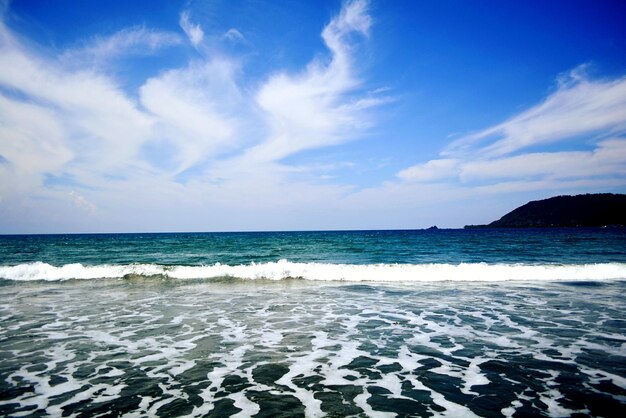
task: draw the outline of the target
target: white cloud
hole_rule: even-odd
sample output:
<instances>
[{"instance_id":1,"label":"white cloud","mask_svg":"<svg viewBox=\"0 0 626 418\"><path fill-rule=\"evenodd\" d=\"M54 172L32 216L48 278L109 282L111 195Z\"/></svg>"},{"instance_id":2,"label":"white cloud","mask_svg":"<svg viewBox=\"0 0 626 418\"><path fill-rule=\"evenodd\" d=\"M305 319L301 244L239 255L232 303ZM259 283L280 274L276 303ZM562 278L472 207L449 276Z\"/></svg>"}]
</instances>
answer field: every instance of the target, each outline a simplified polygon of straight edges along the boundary
<instances>
[{"instance_id":1,"label":"white cloud","mask_svg":"<svg viewBox=\"0 0 626 418\"><path fill-rule=\"evenodd\" d=\"M478 153L483 156L497 157L538 145L567 140L580 135L592 135L598 132L613 134L626 131L626 77L610 80L591 80L585 77L580 68L572 71L568 78L561 77L558 90L547 97L545 101L499 124L474 134L466 136L450 144L442 154L448 157L466 153Z\"/></svg>"},{"instance_id":2,"label":"white cloud","mask_svg":"<svg viewBox=\"0 0 626 418\"><path fill-rule=\"evenodd\" d=\"M162 49L182 44L181 36L175 33L152 30L143 26L138 26L123 29L107 37L97 36L92 39L82 46L67 51L60 57L61 61L70 65L82 65L85 61L90 62L98 66L107 65L109 60L122 56L134 54L139 55L150 55L155 53Z\"/></svg>"},{"instance_id":3,"label":"white cloud","mask_svg":"<svg viewBox=\"0 0 626 418\"><path fill-rule=\"evenodd\" d=\"M61 113L57 120L81 135L76 135L77 142L73 144L84 152L80 155L88 155L93 151L102 152L101 146L112 146L117 156L127 156L133 153L150 128L151 120L138 110L135 105L113 81L99 74L89 71L77 71L69 72L54 62L33 54L17 43L9 36L0 36L0 86L19 92L29 97L29 101ZM85 141L92 141L87 147Z\"/></svg>"},{"instance_id":4,"label":"white cloud","mask_svg":"<svg viewBox=\"0 0 626 418\"><path fill-rule=\"evenodd\" d=\"M179 36L142 27L127 28L107 38L92 38L84 48L61 53L62 59L22 41L0 24L0 230L27 215L34 220L43 200L47 215L60 225L73 225L74 217L88 226L99 220L107 230L196 230L381 227L406 227L434 224L442 212L436 203L471 199L476 191L484 194L531 190L588 189L624 185L625 150L623 80L589 80L578 72L542 103L502 123L453 143L440 157L400 171L395 180L363 190L349 184L328 181L338 168L335 160L323 164L302 158L296 165L285 158L306 150L341 144L362 137L376 121L376 107L389 101L386 90L365 84L358 70L359 47L369 35L372 24L365 1L349 1L321 32L327 54L321 53L300 71L290 72L279 70L255 84L241 84L242 62L208 48L201 26L191 23L188 11L181 14L180 24L194 46L204 46L195 59L139 82L140 88L125 88L101 69L107 59L130 53L152 53L181 42ZM584 134L592 135L585 144L555 152L540 146ZM232 28L221 38L239 42L238 30ZM96 63L88 70L73 64L91 59ZM588 112L593 116L586 124L581 115ZM52 177L55 185L45 184Z\"/></svg>"},{"instance_id":5,"label":"white cloud","mask_svg":"<svg viewBox=\"0 0 626 418\"><path fill-rule=\"evenodd\" d=\"M425 163L412 166L399 172L397 176L403 180L423 182L428 181L432 181L451 178L458 174L458 169L459 161L455 159L437 159L435 160L431 160Z\"/></svg>"},{"instance_id":6,"label":"white cloud","mask_svg":"<svg viewBox=\"0 0 626 418\"><path fill-rule=\"evenodd\" d=\"M508 157L494 158L483 158L477 157L462 159L438 159L415 165L401 171L397 175L401 180L416 182L459 181L463 183L472 182L499 181L505 179L516 179L543 178L553 180L560 179L587 178L603 176L626 176L626 138L614 138L600 141L594 149L585 151L532 152Z\"/></svg>"},{"instance_id":7,"label":"white cloud","mask_svg":"<svg viewBox=\"0 0 626 418\"><path fill-rule=\"evenodd\" d=\"M611 80L591 80L586 77L582 68L577 68L566 78L560 78L557 90L551 94L540 104L524 111L504 122L453 142L441 153L445 158L432 160L412 166L399 172L397 176L404 181L426 183L440 181L483 192L503 193L510 185L509 191L549 189L580 187L596 187L604 183L609 188L626 183L626 95L626 78ZM561 143L558 151L541 148L557 141ZM586 139L581 146L581 136ZM532 146L533 152L525 151Z\"/></svg>"},{"instance_id":8,"label":"white cloud","mask_svg":"<svg viewBox=\"0 0 626 418\"><path fill-rule=\"evenodd\" d=\"M0 33L0 88L19 93L19 98L12 98L0 91L7 109L2 127L19 136L9 141L9 135L3 137L2 145L23 149L34 148L28 154L33 156L37 155L36 149L47 152L50 156L50 161L57 161L53 156L64 150L58 166L54 169L44 162L35 165L40 177L43 173L64 168L82 168L90 174L95 170L102 172L119 168L120 163L130 160L151 132L153 120L138 109L135 103L110 79L91 71L69 71L52 59L48 59L29 50L17 40L2 26ZM29 157L12 158L13 164L26 167ZM46 143L53 140L55 145L46 148Z\"/></svg>"},{"instance_id":9,"label":"white cloud","mask_svg":"<svg viewBox=\"0 0 626 418\"><path fill-rule=\"evenodd\" d=\"M0 154L8 161L0 167L2 200L18 207L26 201L39 199L67 201L67 195L60 186L50 190L46 185L46 179L50 176L94 188L101 188L106 176L117 173L132 173L138 165L134 157L153 129L154 119L138 109L136 104L111 79L93 71L81 70L70 70L57 60L38 53L18 40L4 25L0 23L0 108Z\"/></svg>"},{"instance_id":10,"label":"white cloud","mask_svg":"<svg viewBox=\"0 0 626 418\"><path fill-rule=\"evenodd\" d=\"M34 104L7 98L0 94L0 154L5 159L0 165L0 196L4 198L16 193L26 193L40 185L46 172L56 172L61 170L75 155L65 144L66 131L62 125L57 119L57 114L52 110Z\"/></svg>"},{"instance_id":11,"label":"white cloud","mask_svg":"<svg viewBox=\"0 0 626 418\"><path fill-rule=\"evenodd\" d=\"M515 156L488 160L477 160L466 162L460 170L460 178L467 181L472 180L541 177L553 179L584 178L603 176L626 176L626 140L618 138L599 142L596 148L590 151L573 151L528 153Z\"/></svg>"},{"instance_id":12,"label":"white cloud","mask_svg":"<svg viewBox=\"0 0 626 418\"><path fill-rule=\"evenodd\" d=\"M234 137L236 130L236 108L240 101L239 90L233 79L235 68L231 61L215 59L207 62L196 62L183 69L170 70L159 76L148 80L141 88L140 93L141 102L148 111L157 118L156 129L160 138L168 139L177 147L178 153L177 160L178 172L182 171L209 156L228 149L232 149L235 144Z\"/></svg>"},{"instance_id":13,"label":"white cloud","mask_svg":"<svg viewBox=\"0 0 626 418\"><path fill-rule=\"evenodd\" d=\"M82 210L86 211L90 213L94 213L97 209L95 205L89 201L83 196L79 194L72 189L68 194L69 199L74 205Z\"/></svg>"},{"instance_id":14,"label":"white cloud","mask_svg":"<svg viewBox=\"0 0 626 418\"><path fill-rule=\"evenodd\" d=\"M183 11L180 16L179 24L188 37L192 44L197 47L202 41L204 37L204 32L199 24L192 24L190 20L189 11Z\"/></svg>"},{"instance_id":15,"label":"white cloud","mask_svg":"<svg viewBox=\"0 0 626 418\"><path fill-rule=\"evenodd\" d=\"M244 36L240 31L235 28L230 28L229 30L224 33L222 37L227 40L233 42L244 42L247 40Z\"/></svg>"},{"instance_id":16,"label":"white cloud","mask_svg":"<svg viewBox=\"0 0 626 418\"><path fill-rule=\"evenodd\" d=\"M340 143L354 138L357 133L371 123L363 111L383 102L387 99L372 97L366 98L356 97L352 95L360 85L354 70L351 53L352 43L351 34L367 35L371 24L371 19L367 13L367 3L363 1L353 1L346 4L339 14L323 29L322 37L331 53L330 61L326 63L319 59L311 62L303 73L292 75L284 73L275 74L262 87L256 97L257 104L265 113L267 121L272 131L271 138L250 151L251 156L262 161L273 161L303 150Z\"/></svg>"},{"instance_id":17,"label":"white cloud","mask_svg":"<svg viewBox=\"0 0 626 418\"><path fill-rule=\"evenodd\" d=\"M94 37L82 48L65 51L58 56L22 41L0 24L0 106L9 110L0 112L0 140L1 212L9 225L28 225L39 230L45 223L25 220L23 214L37 214L38 200L45 201L46 217L61 225L70 225L69 217L87 226L99 219L110 230L168 229L166 219L176 219L168 228L185 229L188 220L192 229L235 229L260 227L251 212L276 221L275 228L297 227L302 213L314 214L316 210L336 210L342 197L353 190L353 186L330 184L318 175L334 168L278 163L281 158L302 150L340 143L355 138L371 121L367 111L387 100L364 88L355 71L356 41L367 35L371 23L364 1L349 2L321 33L330 53L328 59L317 58L298 74L276 73L258 86L239 87L238 81L240 65L236 59L207 50L207 55L147 79L136 91L126 91L110 76L101 71L106 60L123 54L151 52L180 42L175 35L142 27L127 28L109 37ZM181 13L180 24L196 47L205 37L200 26L191 23L187 12ZM95 63L87 69L79 65L81 60ZM169 215L181 212L189 213L188 218ZM203 219L211 219L205 226L198 222ZM233 29L228 37L239 38Z\"/></svg>"}]
</instances>

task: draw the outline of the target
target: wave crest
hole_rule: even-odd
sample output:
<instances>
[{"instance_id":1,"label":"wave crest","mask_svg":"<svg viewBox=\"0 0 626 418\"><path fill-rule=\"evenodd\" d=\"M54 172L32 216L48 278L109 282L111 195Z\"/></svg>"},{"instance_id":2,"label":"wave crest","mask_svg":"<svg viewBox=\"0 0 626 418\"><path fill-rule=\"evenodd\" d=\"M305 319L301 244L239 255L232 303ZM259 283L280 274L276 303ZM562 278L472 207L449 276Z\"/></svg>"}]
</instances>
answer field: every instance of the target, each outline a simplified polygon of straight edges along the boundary
<instances>
[{"instance_id":1,"label":"wave crest","mask_svg":"<svg viewBox=\"0 0 626 418\"><path fill-rule=\"evenodd\" d=\"M38 262L8 266L0 266L0 278L17 281L31 281L35 280L52 281L80 279L119 278L141 276L147 277L156 276L178 279L206 279L230 277L244 279L260 279L279 280L289 278L297 278L316 281L337 281L422 282L445 281L550 281L559 280L570 281L626 279L626 264L620 263L552 265L500 264L474 263L448 264L372 264L366 265L315 263L300 263L282 260L275 262L231 266L218 263L204 266L167 266L154 264L100 265L89 266L78 263L56 266L42 262Z\"/></svg>"}]
</instances>

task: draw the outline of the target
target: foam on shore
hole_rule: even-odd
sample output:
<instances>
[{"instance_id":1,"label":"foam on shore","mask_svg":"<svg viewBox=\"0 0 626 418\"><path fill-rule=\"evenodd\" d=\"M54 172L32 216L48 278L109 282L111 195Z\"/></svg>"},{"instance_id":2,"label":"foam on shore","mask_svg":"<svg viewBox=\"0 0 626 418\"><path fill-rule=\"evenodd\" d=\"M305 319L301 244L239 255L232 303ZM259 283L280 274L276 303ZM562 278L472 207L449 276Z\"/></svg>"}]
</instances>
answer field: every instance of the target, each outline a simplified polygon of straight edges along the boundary
<instances>
[{"instance_id":1,"label":"foam on shore","mask_svg":"<svg viewBox=\"0 0 626 418\"><path fill-rule=\"evenodd\" d=\"M56 266L42 262L29 263L12 266L0 266L0 278L17 281L58 281L76 279L86 280L91 279L159 276L174 279L202 279L225 278L280 280L290 278L296 278L314 281L340 281L361 282L365 281L396 282L481 281L485 282L500 281L577 281L626 279L626 263L576 264L543 264L539 265L523 264L498 264L476 263L444 264L371 264L365 265L349 264L303 263L280 260L276 262L230 266L218 263L204 266L167 266L154 264L98 265L89 266L78 263Z\"/></svg>"}]
</instances>

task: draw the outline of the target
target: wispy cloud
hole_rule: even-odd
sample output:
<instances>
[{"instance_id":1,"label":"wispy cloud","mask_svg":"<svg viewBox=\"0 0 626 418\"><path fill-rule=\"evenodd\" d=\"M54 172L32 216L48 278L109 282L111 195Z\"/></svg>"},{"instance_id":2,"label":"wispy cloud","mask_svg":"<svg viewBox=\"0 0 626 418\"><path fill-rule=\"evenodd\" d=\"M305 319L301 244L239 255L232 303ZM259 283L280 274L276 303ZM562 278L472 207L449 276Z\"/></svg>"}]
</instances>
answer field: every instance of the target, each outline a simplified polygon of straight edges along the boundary
<instances>
[{"instance_id":1,"label":"wispy cloud","mask_svg":"<svg viewBox=\"0 0 626 418\"><path fill-rule=\"evenodd\" d=\"M91 39L82 45L64 52L60 59L65 63L82 65L86 62L91 63L98 66L107 65L109 60L119 57L129 55L151 55L165 48L180 45L183 40L180 35L172 32L157 31L141 26L130 27L123 29L109 36L97 36Z\"/></svg>"},{"instance_id":2,"label":"wispy cloud","mask_svg":"<svg viewBox=\"0 0 626 418\"><path fill-rule=\"evenodd\" d=\"M467 162L460 167L460 179L467 181L489 179L531 178L541 177L555 179L588 178L602 176L626 176L626 139L618 139L600 141L593 150L587 151L537 152L489 160L478 160Z\"/></svg>"},{"instance_id":3,"label":"wispy cloud","mask_svg":"<svg viewBox=\"0 0 626 418\"><path fill-rule=\"evenodd\" d=\"M73 190L72 190L67 194L73 204L80 209L86 211L90 213L94 213L97 209L95 205L89 201L83 196L79 194Z\"/></svg>"},{"instance_id":4,"label":"wispy cloud","mask_svg":"<svg viewBox=\"0 0 626 418\"><path fill-rule=\"evenodd\" d=\"M626 78L607 80L594 80L586 77L583 66L558 79L558 88L541 103L526 110L499 124L455 141L445 148L441 154L443 158L420 163L398 172L397 177L408 182L445 182L476 190L497 192L536 189L558 189L559 183L564 189L576 185L592 184L596 187L603 182L609 187L614 187L616 182L626 185ZM560 141L559 151L551 150L546 146Z\"/></svg>"},{"instance_id":5,"label":"wispy cloud","mask_svg":"<svg viewBox=\"0 0 626 418\"><path fill-rule=\"evenodd\" d=\"M610 80L591 80L583 74L584 67L578 67L565 76L560 76L558 89L539 104L501 123L474 134L466 136L452 143L443 151L442 155L451 156L468 152L477 152L485 156L495 157L508 154L534 146L560 141L565 141L579 135L591 135L597 132L608 135L624 132L626 128L626 77Z\"/></svg>"},{"instance_id":6,"label":"wispy cloud","mask_svg":"<svg viewBox=\"0 0 626 418\"><path fill-rule=\"evenodd\" d=\"M3 162L0 166L0 196L5 197L19 193L27 193L37 189L43 181L43 175L47 172L55 172L61 169L74 158L74 152L65 144L66 134L66 129L57 119L57 114L52 110L37 105L8 98L0 95L0 154L3 158Z\"/></svg>"},{"instance_id":7,"label":"wispy cloud","mask_svg":"<svg viewBox=\"0 0 626 418\"><path fill-rule=\"evenodd\" d=\"M112 170L122 161L130 161L143 140L149 135L153 121L150 117L138 109L136 105L112 80L91 71L69 71L56 61L38 55L24 46L2 25L0 32L0 87L6 92L17 92L19 95L0 93L5 110L2 126L7 132L0 142L0 153L10 161L14 170L31 172L30 179L34 181L47 171L66 169L76 164L88 167L87 172ZM38 161L37 154L46 154L50 162Z\"/></svg>"},{"instance_id":8,"label":"wispy cloud","mask_svg":"<svg viewBox=\"0 0 626 418\"><path fill-rule=\"evenodd\" d=\"M223 34L222 37L227 40L233 42L244 42L247 40L244 36L240 31L235 28L231 28Z\"/></svg>"},{"instance_id":9,"label":"wispy cloud","mask_svg":"<svg viewBox=\"0 0 626 418\"><path fill-rule=\"evenodd\" d=\"M165 140L175 147L177 153L176 157L177 173L189 168L198 162L225 150L233 149L237 143L236 137L238 106L241 100L239 89L234 80L235 64L229 60L215 58L214 60L193 62L185 68L168 71L157 77L149 79L140 89L140 99L142 104L156 119L155 125L156 131L154 139L160 141Z\"/></svg>"},{"instance_id":10,"label":"wispy cloud","mask_svg":"<svg viewBox=\"0 0 626 418\"><path fill-rule=\"evenodd\" d=\"M414 208L432 207L420 223L433 223L443 210L434 204L447 200L470 199L472 195L524 190L588 189L626 185L626 79L594 80L578 70L565 77L544 101L505 121L449 144L436 159L421 161L367 188L356 187L338 173L355 170L343 154L340 161L313 156L305 151L340 145L366 136L379 119L381 106L391 100L389 90L369 83L360 60L374 26L366 0L347 1L321 31L322 49L311 52L310 62L298 70L277 68L246 80L246 56L233 56L234 43L244 40L236 29L206 35L187 10L181 13L179 23L197 52L181 63L189 49L181 48L174 60L127 85L120 65L116 58L157 53L182 45L185 36L137 25L107 36L95 36L59 54L33 43L0 24L0 230L20 221L42 231L42 201L47 218L87 226L102 222L108 230L301 228L308 227L404 227L413 225ZM558 151L548 145L559 141ZM329 223L319 224L326 213ZM307 225L302 219L316 220Z\"/></svg>"},{"instance_id":11,"label":"wispy cloud","mask_svg":"<svg viewBox=\"0 0 626 418\"><path fill-rule=\"evenodd\" d=\"M250 156L258 160L274 161L303 150L340 143L352 139L355 134L369 125L369 121L363 111L384 102L385 98L371 97L361 97L354 94L361 85L353 65L352 49L355 35L367 36L371 25L371 19L367 12L367 3L363 1L353 1L346 4L339 14L322 30L322 37L331 54L330 60L316 59L312 61L304 72L296 74L278 73L272 76L262 87L256 97L257 104L265 113L265 117L271 129L270 138L249 151Z\"/></svg>"},{"instance_id":12,"label":"wispy cloud","mask_svg":"<svg viewBox=\"0 0 626 418\"><path fill-rule=\"evenodd\" d=\"M181 27L188 37L190 41L194 46L198 46L202 41L204 37L204 33L200 25L191 23L190 18L190 14L188 10L186 10L181 13L179 23Z\"/></svg>"},{"instance_id":13,"label":"wispy cloud","mask_svg":"<svg viewBox=\"0 0 626 418\"><path fill-rule=\"evenodd\" d=\"M179 36L141 26L128 28L108 37L93 37L80 47L62 52L58 57L41 53L0 24L0 153L2 157L0 198L6 206L0 208L7 221L21 213L37 213L36 199L45 199L48 211L60 217L75 209L77 218L125 219L114 228L137 229L149 221L154 225L171 211L188 211L200 220L208 204L214 215L234 216L239 211L265 212L269 218L275 208L330 207L353 188L319 179L335 166L290 166L280 160L299 151L337 144L357 138L372 121L369 111L389 99L368 91L356 70L357 46L368 36L371 24L365 0L347 2L321 33L329 53L317 55L300 73L276 72L256 86L241 87L239 76L242 64L238 59L209 49L180 67L166 70L145 80L136 91L127 91L97 63L127 54L148 53L182 44ZM189 12L182 12L179 23L195 47L203 42L204 34L200 26L191 22ZM154 217L145 216L126 218L138 208L149 208ZM236 30L230 30L227 39L241 40ZM91 60L96 64L90 66L72 65ZM53 184L45 184L49 178L59 179Z\"/></svg>"},{"instance_id":14,"label":"wispy cloud","mask_svg":"<svg viewBox=\"0 0 626 418\"><path fill-rule=\"evenodd\" d=\"M458 168L460 161L456 159L435 159L422 164L418 164L403 170L396 175L403 180L422 182L434 181L443 179L447 179L458 174Z\"/></svg>"}]
</instances>

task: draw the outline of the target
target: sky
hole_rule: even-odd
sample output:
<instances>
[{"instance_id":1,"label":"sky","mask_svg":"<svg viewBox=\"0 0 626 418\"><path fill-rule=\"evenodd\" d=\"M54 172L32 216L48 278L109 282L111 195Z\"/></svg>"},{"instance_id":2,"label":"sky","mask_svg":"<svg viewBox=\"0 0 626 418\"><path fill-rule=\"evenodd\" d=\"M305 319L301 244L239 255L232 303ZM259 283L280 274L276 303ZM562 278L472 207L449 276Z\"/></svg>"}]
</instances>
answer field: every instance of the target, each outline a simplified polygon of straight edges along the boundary
<instances>
[{"instance_id":1,"label":"sky","mask_svg":"<svg viewBox=\"0 0 626 418\"><path fill-rule=\"evenodd\" d=\"M0 0L0 233L48 233L373 229L454 228L491 222L525 202L569 193L626 192L626 4L622 1L398 1L162 0L148 1Z\"/></svg>"}]
</instances>

